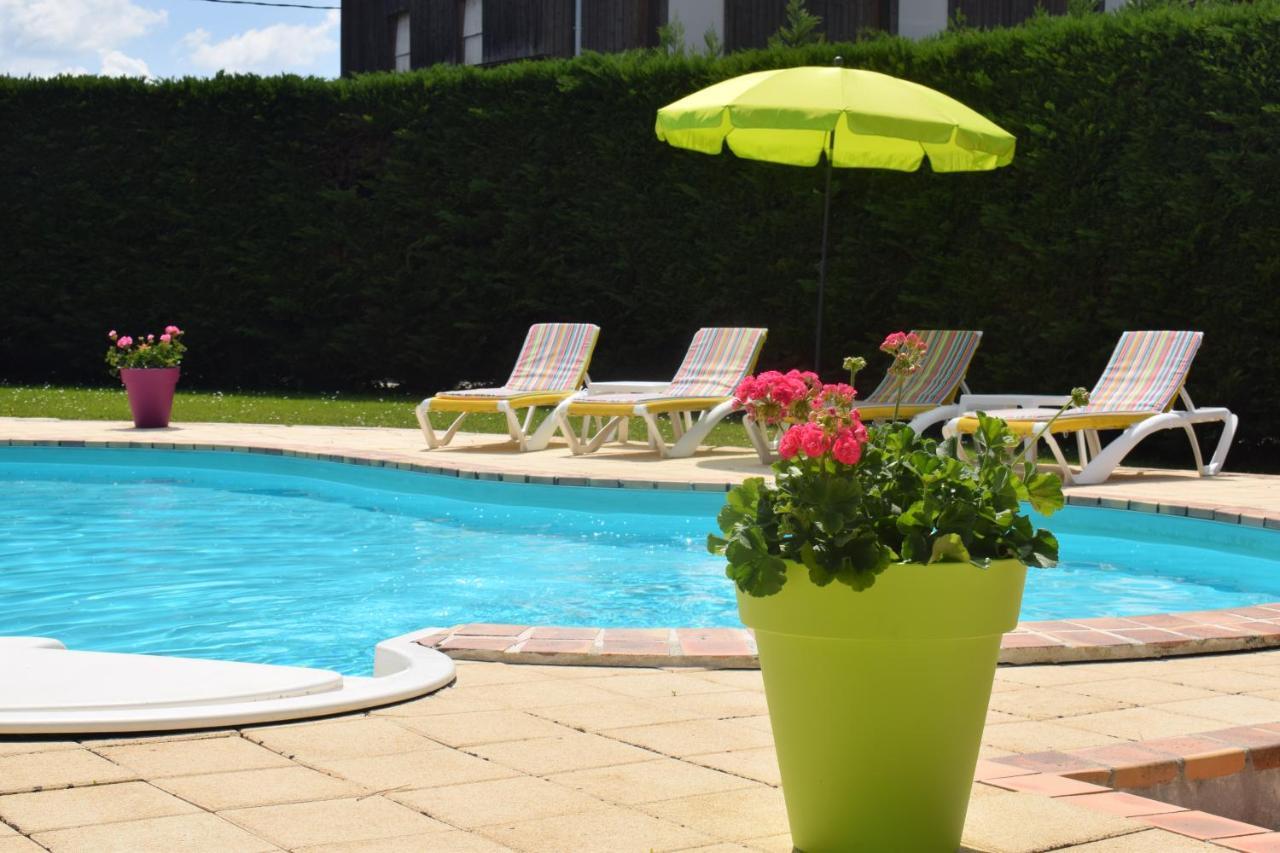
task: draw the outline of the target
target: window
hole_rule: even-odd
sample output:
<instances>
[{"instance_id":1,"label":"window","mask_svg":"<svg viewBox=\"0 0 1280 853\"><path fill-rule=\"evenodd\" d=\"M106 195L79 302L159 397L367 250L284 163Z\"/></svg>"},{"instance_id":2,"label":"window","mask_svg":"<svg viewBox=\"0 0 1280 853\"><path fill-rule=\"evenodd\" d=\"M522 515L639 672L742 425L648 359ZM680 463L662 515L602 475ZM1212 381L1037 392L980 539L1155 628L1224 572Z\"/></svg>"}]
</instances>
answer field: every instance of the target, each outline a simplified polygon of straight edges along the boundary
<instances>
[{"instance_id":1,"label":"window","mask_svg":"<svg viewBox=\"0 0 1280 853\"><path fill-rule=\"evenodd\" d=\"M395 71L410 71L410 16L408 12L402 12L392 16L393 50L393 67Z\"/></svg>"},{"instance_id":2,"label":"window","mask_svg":"<svg viewBox=\"0 0 1280 853\"><path fill-rule=\"evenodd\" d=\"M482 0L464 0L463 11L462 36L463 46L463 64L474 65L481 64L483 60L483 43Z\"/></svg>"}]
</instances>

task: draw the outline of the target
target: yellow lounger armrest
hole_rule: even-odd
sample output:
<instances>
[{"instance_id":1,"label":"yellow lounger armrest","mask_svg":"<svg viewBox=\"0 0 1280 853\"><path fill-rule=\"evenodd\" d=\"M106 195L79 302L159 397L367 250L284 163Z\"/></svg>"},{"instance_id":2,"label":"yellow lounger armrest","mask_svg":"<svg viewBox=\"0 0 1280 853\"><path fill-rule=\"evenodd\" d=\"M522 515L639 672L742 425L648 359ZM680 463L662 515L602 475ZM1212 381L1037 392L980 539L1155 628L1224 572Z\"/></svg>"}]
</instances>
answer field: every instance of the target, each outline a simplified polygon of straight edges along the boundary
<instances>
[{"instance_id":1,"label":"yellow lounger armrest","mask_svg":"<svg viewBox=\"0 0 1280 853\"><path fill-rule=\"evenodd\" d=\"M537 392L507 397L451 397L445 394L435 396L431 402L431 410L465 413L490 413L500 411L498 403L507 403L513 408L518 409L534 406L555 406L575 392L563 392Z\"/></svg>"},{"instance_id":2,"label":"yellow lounger armrest","mask_svg":"<svg viewBox=\"0 0 1280 853\"><path fill-rule=\"evenodd\" d=\"M1068 412L1053 423L1050 432L1056 434L1074 432L1084 430L1114 430L1123 429L1154 416L1153 412L1137 413L1106 413L1090 414L1073 417ZM1039 429L1048 421L1044 419L1006 419L1011 431L1016 435L1027 436ZM956 425L956 431L960 434L971 434L977 431L978 418L965 416L959 419Z\"/></svg>"}]
</instances>

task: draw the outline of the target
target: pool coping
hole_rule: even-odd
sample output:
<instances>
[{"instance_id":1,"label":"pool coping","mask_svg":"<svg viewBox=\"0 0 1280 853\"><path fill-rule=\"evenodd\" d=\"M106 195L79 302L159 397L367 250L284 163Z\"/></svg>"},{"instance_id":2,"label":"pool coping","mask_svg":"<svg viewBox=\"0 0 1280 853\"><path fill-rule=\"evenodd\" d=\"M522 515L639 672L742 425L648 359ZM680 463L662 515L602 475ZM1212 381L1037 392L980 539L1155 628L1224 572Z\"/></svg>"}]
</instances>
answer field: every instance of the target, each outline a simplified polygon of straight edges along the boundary
<instances>
[{"instance_id":1,"label":"pool coping","mask_svg":"<svg viewBox=\"0 0 1280 853\"><path fill-rule=\"evenodd\" d=\"M1196 782L1252 771L1280 769L1280 721L1222 728L1188 735L1062 751L1046 751L977 761L974 782L1009 791L1043 796L1100 814L1121 817L1231 850L1260 851L1280 849L1280 831L1143 796L1133 791L1176 782Z\"/></svg>"},{"instance_id":2,"label":"pool coping","mask_svg":"<svg viewBox=\"0 0 1280 853\"><path fill-rule=\"evenodd\" d=\"M425 630L415 642L458 659L496 662L617 666L695 666L725 668L759 668L757 649L748 628L678 628L612 629L587 626L536 626L469 623L441 630ZM1022 622L1002 638L1000 663L1017 665L1136 659L1251 650L1280 647L1280 602L1244 607L1152 615ZM231 452L281 456L481 480L543 485L724 492L736 485L736 479L710 482L631 478L565 477L471 469L455 458L436 457L445 465L408 462L371 452L327 453L259 443L208 443L0 438L0 446ZM1280 530L1280 512L1245 506L1223 506L1191 501L1163 502L1067 492L1067 505L1154 513Z\"/></svg>"}]
</instances>

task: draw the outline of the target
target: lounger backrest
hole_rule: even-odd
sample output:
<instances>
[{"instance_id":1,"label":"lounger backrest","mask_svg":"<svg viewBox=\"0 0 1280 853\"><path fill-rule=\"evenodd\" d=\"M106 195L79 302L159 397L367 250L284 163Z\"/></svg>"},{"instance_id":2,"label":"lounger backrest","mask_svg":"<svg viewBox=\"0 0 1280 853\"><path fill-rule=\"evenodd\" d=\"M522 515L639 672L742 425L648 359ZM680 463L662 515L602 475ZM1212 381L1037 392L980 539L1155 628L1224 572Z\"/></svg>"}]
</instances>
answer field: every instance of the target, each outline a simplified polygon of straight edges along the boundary
<instances>
[{"instance_id":1,"label":"lounger backrest","mask_svg":"<svg viewBox=\"0 0 1280 853\"><path fill-rule=\"evenodd\" d=\"M905 403L918 405L922 404L941 405L952 402L966 374L981 339L982 332L969 330L914 330L927 344L923 362L916 372L907 377L901 399ZM897 378L887 374L877 388L861 402L868 404L891 404L898 398Z\"/></svg>"},{"instance_id":2,"label":"lounger backrest","mask_svg":"<svg viewBox=\"0 0 1280 853\"><path fill-rule=\"evenodd\" d=\"M573 391L581 387L600 329L593 324L575 324L551 323L531 325L510 377L503 388L517 391Z\"/></svg>"},{"instance_id":3,"label":"lounger backrest","mask_svg":"<svg viewBox=\"0 0 1280 853\"><path fill-rule=\"evenodd\" d=\"M730 397L743 379L753 370L768 331L762 328L703 328L696 333L680 367L664 395L668 397Z\"/></svg>"},{"instance_id":4,"label":"lounger backrest","mask_svg":"<svg viewBox=\"0 0 1280 853\"><path fill-rule=\"evenodd\" d=\"M1102 375L1092 391L1088 408L1092 411L1163 412L1168 408L1185 382L1195 356L1202 341L1203 333L1190 331L1128 331L1123 334Z\"/></svg>"}]
</instances>

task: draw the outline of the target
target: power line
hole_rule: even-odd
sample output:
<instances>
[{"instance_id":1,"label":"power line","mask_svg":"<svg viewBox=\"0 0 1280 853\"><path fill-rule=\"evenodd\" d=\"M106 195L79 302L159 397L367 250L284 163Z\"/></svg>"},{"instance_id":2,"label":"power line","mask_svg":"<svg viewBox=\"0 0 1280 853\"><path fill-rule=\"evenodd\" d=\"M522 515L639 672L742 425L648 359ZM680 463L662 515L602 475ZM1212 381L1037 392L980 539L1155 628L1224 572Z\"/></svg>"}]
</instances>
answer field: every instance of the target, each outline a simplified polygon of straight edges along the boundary
<instances>
[{"instance_id":1,"label":"power line","mask_svg":"<svg viewBox=\"0 0 1280 853\"><path fill-rule=\"evenodd\" d=\"M265 2L262 0L199 0L203 2L270 7L279 7L324 10L340 10L341 6L330 6L310 5L293 3L273 2Z\"/></svg>"}]
</instances>

